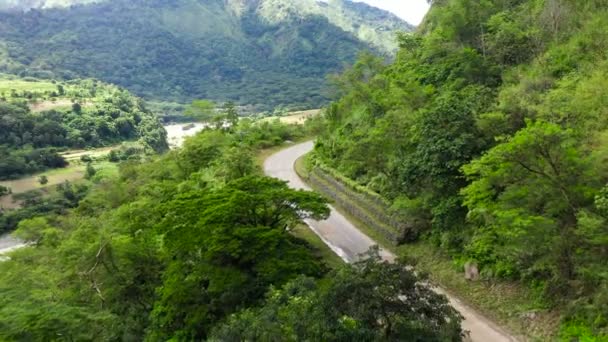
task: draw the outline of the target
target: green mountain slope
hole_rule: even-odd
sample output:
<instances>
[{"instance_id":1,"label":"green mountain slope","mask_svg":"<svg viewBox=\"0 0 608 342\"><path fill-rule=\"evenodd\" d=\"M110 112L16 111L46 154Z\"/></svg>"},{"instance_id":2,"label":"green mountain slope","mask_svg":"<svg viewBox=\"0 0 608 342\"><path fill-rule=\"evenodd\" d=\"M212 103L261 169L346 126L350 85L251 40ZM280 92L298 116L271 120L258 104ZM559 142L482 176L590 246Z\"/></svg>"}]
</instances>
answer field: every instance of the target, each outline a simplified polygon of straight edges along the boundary
<instances>
[{"instance_id":1,"label":"green mountain slope","mask_svg":"<svg viewBox=\"0 0 608 342\"><path fill-rule=\"evenodd\" d=\"M316 160L378 193L390 201L398 222L404 222L402 234L406 242L427 241L452 258L462 271L466 264L476 264L484 280L528 287L532 294L525 305L499 303L491 290L487 306L533 340L594 341L608 340L608 116L608 30L608 11L604 0L575 1L571 0L436 0L417 34L401 37L401 49L395 62L389 66L373 58L362 59L341 78L343 97L327 108L328 129L317 141ZM561 329L557 330L555 318L562 316ZM534 312L535 319L528 319L530 312Z\"/></svg>"},{"instance_id":2,"label":"green mountain slope","mask_svg":"<svg viewBox=\"0 0 608 342\"><path fill-rule=\"evenodd\" d=\"M57 153L71 149L83 149L113 145L126 141L137 142L138 148L150 153L161 152L168 148L165 131L156 115L146 108L142 101L123 89L94 80L76 80L64 82L44 81L29 78L23 79L0 74L0 173L0 180L12 179L53 168L65 167L68 163Z\"/></svg>"},{"instance_id":3,"label":"green mountain slope","mask_svg":"<svg viewBox=\"0 0 608 342\"><path fill-rule=\"evenodd\" d=\"M399 30L410 30L410 26L396 17L378 9L344 0L321 2L313 0L207 0L159 0L145 1L110 0L88 5L42 9L52 7L51 2L31 3L33 10L0 12L0 71L42 77L94 77L123 86L145 97L187 102L193 98L207 98L215 100L232 100L245 104L267 107L283 104L315 106L325 103L324 80L327 73L341 70L345 64L351 63L359 51L371 49L388 55L397 48L393 33ZM53 4L74 5L84 1L60 1Z\"/></svg>"}]
</instances>

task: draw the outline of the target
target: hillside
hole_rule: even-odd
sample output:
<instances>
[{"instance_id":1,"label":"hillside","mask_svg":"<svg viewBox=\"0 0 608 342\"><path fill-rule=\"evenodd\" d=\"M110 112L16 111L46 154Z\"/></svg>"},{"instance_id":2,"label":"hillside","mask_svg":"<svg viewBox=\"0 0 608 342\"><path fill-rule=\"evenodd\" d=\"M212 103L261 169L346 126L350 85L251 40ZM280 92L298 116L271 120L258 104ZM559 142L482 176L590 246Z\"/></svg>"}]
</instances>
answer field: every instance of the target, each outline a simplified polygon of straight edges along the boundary
<instances>
[{"instance_id":1,"label":"hillside","mask_svg":"<svg viewBox=\"0 0 608 342\"><path fill-rule=\"evenodd\" d=\"M395 62L387 65L381 60L365 55L339 81L343 96L326 109L327 129L317 143L312 165L365 188L365 193L376 192L388 202L398 241L406 244L402 250L406 256L434 245L435 251L416 255L428 264L429 254L451 257L448 268L456 280L464 277L451 270L478 268L482 281L489 289L480 296L473 294L472 285L464 285L463 295L471 297L533 340L600 341L608 340L608 263L608 119L606 90L608 69L608 13L604 1L545 0L492 1L436 0L416 35L400 37L401 49ZM494 290L501 287L519 295L518 301L498 299L504 294Z\"/></svg>"},{"instance_id":2,"label":"hillside","mask_svg":"<svg viewBox=\"0 0 608 342\"><path fill-rule=\"evenodd\" d=\"M410 30L411 26L389 13L363 4L342 0L323 2L312 0L207 1L189 0L168 1L164 0L143 1L109 0L80 6L64 7L91 1L69 1L20 3L18 8L8 4L0 15L0 71L25 76L71 78L94 77L123 86L143 97L187 103L194 98L205 98L219 101L232 100L244 105L252 105L264 110L284 103L293 107L317 107L327 101L325 78L328 73L339 71L352 62L361 50L371 50L388 55L396 50L395 31Z\"/></svg>"},{"instance_id":3,"label":"hillside","mask_svg":"<svg viewBox=\"0 0 608 342\"><path fill-rule=\"evenodd\" d=\"M59 152L71 149L81 149L113 145L126 141L137 141L140 147L148 152L160 152L167 149L166 133L162 127L159 119L145 107L142 101L123 89L94 80L78 80L62 82L36 80L31 78L21 79L13 76L0 74L0 152L3 156L0 162L0 180L10 179L52 168L66 167L67 163Z\"/></svg>"}]
</instances>

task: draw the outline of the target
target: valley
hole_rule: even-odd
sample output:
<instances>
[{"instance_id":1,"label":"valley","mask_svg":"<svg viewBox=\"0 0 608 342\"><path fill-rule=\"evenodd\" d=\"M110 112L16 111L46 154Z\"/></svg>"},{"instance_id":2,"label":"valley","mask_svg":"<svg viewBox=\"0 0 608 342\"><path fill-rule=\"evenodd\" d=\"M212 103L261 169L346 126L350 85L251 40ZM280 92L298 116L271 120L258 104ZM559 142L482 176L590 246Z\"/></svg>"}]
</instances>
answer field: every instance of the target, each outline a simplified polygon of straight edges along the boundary
<instances>
[{"instance_id":1,"label":"valley","mask_svg":"<svg viewBox=\"0 0 608 342\"><path fill-rule=\"evenodd\" d=\"M374 0L8 0L0 3L0 341L383 341L523 341L608 342L608 80L608 11L603 0L450 0L398 2L391 10L405 18L404 10L429 10L416 28L394 14L369 5Z\"/></svg>"},{"instance_id":2,"label":"valley","mask_svg":"<svg viewBox=\"0 0 608 342\"><path fill-rule=\"evenodd\" d=\"M92 77L127 88L132 92L148 99L188 103L197 97L220 102L230 101L253 107L255 111L268 110L280 105L289 106L291 110L317 108L328 102L326 74L341 72L344 67L354 61L359 51L368 50L390 56L398 49L394 34L398 31L411 31L413 27L395 16L364 4L343 0L320 2L315 0L213 1L184 0L172 1L155 0L151 2L120 0L94 2L78 0L66 2L32 2L21 5L16 2L7 4L4 12L0 11L3 28L0 32L0 47L6 45L8 50L4 61L0 60L0 71L34 77L81 78ZM96 30L98 26L112 29ZM37 10L41 5L45 10Z\"/></svg>"}]
</instances>

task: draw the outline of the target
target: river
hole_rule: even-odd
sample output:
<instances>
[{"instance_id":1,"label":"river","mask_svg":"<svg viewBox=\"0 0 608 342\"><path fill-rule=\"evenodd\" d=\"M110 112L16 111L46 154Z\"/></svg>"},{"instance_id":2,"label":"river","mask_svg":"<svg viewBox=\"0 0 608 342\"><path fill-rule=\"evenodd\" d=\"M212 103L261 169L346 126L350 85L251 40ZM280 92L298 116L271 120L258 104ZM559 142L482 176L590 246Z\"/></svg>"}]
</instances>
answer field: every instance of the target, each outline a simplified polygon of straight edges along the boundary
<instances>
[{"instance_id":1,"label":"river","mask_svg":"<svg viewBox=\"0 0 608 342\"><path fill-rule=\"evenodd\" d=\"M199 132L203 130L208 125L201 123L193 123L189 124L175 124L165 125L164 127L167 132L168 136L167 140L171 148L173 149L181 147L186 137L192 136Z\"/></svg>"}]
</instances>

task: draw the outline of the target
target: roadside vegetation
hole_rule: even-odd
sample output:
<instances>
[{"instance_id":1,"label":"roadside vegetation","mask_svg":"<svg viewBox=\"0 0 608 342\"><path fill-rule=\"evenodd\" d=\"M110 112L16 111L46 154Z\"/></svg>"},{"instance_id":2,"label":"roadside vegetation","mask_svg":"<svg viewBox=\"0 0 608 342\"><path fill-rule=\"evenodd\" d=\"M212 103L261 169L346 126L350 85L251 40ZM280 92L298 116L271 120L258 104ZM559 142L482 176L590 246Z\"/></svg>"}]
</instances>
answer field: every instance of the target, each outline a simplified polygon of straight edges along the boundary
<instances>
[{"instance_id":1,"label":"roadside vegetation","mask_svg":"<svg viewBox=\"0 0 608 342\"><path fill-rule=\"evenodd\" d=\"M388 210L376 200L378 195L341 176L335 171L323 165L324 172L312 164L309 156L300 158L296 164L296 170L299 176L316 191L328 198L333 206L359 229L375 241L382 248L388 250L404 259L420 273L428 275L429 279L451 295L457 298L507 329L516 336L524 337L536 341L557 339L556 333L559 323L560 311L555 309L548 310L546 306L531 299L535 296L534 290L520 284L499 279L485 278L473 282L465 278L462 264L451 258L449 254L439 248L431 242L425 240L404 242L406 231L394 222L404 222L392 210Z\"/></svg>"},{"instance_id":2,"label":"roadside vegetation","mask_svg":"<svg viewBox=\"0 0 608 342\"><path fill-rule=\"evenodd\" d=\"M606 31L599 28L605 26L608 16L603 2L559 0L483 1L449 0L436 1L417 34L400 36L401 49L392 65L370 55L363 55L351 70L334 79L341 90L341 98L328 107L325 114L327 129L317 141L313 161L319 168L326 164L339 175L382 196L395 214L403 217L405 242L419 241L451 259L457 269L464 270L465 265L476 268L484 281L511 283L528 288L528 313L558 311L561 322L551 333L562 339L608 340L607 236L606 186L608 182L606 100L602 89L606 88Z\"/></svg>"},{"instance_id":3,"label":"roadside vegetation","mask_svg":"<svg viewBox=\"0 0 608 342\"><path fill-rule=\"evenodd\" d=\"M0 267L0 339L37 341L60 340L199 340L226 341L247 339L256 340L380 340L396 341L414 336L422 340L461 341L460 316L451 308L445 298L434 293L403 265L380 262L377 251L372 250L366 261L351 265L324 261L318 237L301 231L302 218L322 219L330 213L325 200L315 193L290 189L285 182L263 176L255 157L260 149L269 148L310 135L317 127L315 123L288 126L277 121L256 123L243 119L238 125L216 129L210 128L186 140L183 147L147 161L138 159L121 162L118 173L92 181L82 198L76 185L56 191L76 191L73 204L61 212L47 212L19 222L15 234L30 245L11 253ZM67 198L66 193L60 193L57 198Z\"/></svg>"}]
</instances>

